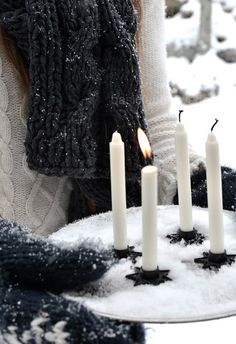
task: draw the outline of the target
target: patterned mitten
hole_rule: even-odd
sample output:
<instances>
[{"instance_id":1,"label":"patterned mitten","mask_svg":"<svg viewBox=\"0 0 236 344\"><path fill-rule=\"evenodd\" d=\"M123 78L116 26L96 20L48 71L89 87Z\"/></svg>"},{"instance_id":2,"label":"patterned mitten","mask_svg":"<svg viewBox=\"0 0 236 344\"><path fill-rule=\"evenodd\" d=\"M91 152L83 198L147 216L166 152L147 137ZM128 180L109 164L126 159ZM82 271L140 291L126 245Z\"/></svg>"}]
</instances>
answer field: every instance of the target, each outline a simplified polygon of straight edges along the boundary
<instances>
[{"instance_id":1,"label":"patterned mitten","mask_svg":"<svg viewBox=\"0 0 236 344\"><path fill-rule=\"evenodd\" d=\"M45 292L25 289L12 288L7 286L1 286L0 293L0 343L18 343L37 344L35 343L47 344L51 343L58 344L142 344L145 342L144 336L144 330L143 325L124 323L97 316L83 306L76 302L68 300L63 297L55 296Z\"/></svg>"},{"instance_id":2,"label":"patterned mitten","mask_svg":"<svg viewBox=\"0 0 236 344\"><path fill-rule=\"evenodd\" d=\"M47 239L43 239L35 235L30 234L28 231L15 223L0 218L0 268L2 272L11 282L26 286L60 292L67 289L80 289L87 283L95 280L101 277L107 270L111 262L111 252L100 250L99 252L94 249L89 248L82 245L77 247L69 248L63 248L51 242Z\"/></svg>"}]
</instances>

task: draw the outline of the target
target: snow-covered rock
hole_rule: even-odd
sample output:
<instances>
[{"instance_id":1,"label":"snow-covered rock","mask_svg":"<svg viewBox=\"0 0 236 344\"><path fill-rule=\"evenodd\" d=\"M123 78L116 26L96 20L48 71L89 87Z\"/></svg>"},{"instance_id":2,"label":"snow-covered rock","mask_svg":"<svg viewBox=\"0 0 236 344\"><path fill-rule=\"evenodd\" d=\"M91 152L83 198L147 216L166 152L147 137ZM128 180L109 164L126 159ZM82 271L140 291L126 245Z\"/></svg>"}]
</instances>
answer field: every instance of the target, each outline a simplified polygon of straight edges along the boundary
<instances>
[{"instance_id":1,"label":"snow-covered rock","mask_svg":"<svg viewBox=\"0 0 236 344\"><path fill-rule=\"evenodd\" d=\"M228 63L236 63L236 49L234 48L230 48L225 50L220 50L217 52L217 56L223 60Z\"/></svg>"},{"instance_id":2,"label":"snow-covered rock","mask_svg":"<svg viewBox=\"0 0 236 344\"><path fill-rule=\"evenodd\" d=\"M179 11L184 2L186 2L186 0L166 0L166 13L167 17L172 17L178 13L179 13Z\"/></svg>"}]
</instances>

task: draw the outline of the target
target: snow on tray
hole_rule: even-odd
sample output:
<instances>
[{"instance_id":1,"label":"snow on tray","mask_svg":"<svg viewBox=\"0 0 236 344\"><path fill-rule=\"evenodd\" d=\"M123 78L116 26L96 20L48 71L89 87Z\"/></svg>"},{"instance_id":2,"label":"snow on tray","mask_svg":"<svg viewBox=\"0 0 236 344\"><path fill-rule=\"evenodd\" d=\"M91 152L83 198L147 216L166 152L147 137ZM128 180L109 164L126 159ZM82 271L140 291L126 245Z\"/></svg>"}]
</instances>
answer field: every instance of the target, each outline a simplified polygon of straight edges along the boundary
<instances>
[{"instance_id":1,"label":"snow on tray","mask_svg":"<svg viewBox=\"0 0 236 344\"><path fill-rule=\"evenodd\" d=\"M209 251L209 238L200 246L195 245L186 247L183 243L171 245L165 235L175 232L178 228L178 206L172 206L168 207L158 207L157 211L158 221L158 262L160 269L170 269L171 281L159 286L142 286L134 287L132 281L126 279L125 275L133 272L134 265L128 260L124 259L114 266L98 281L90 287L93 293L86 293L78 295L66 295L74 300L83 301L89 307L101 314L116 318L149 322L168 322L191 321L213 318L236 314L236 264L225 266L217 273L202 269L197 265L193 263L194 258L202 256L203 251ZM111 247L113 238L111 212L104 214L98 215L67 226L51 236L52 240L67 242L80 242L87 238L94 240L100 239L106 246ZM128 235L130 244L134 244L137 250L141 250L141 208L130 208L128 212ZM234 220L235 213L224 212L225 240L225 246L228 253L236 253L236 224ZM193 207L194 226L197 230L208 236L208 214L207 209ZM138 259L137 266L141 266L141 258Z\"/></svg>"}]
</instances>

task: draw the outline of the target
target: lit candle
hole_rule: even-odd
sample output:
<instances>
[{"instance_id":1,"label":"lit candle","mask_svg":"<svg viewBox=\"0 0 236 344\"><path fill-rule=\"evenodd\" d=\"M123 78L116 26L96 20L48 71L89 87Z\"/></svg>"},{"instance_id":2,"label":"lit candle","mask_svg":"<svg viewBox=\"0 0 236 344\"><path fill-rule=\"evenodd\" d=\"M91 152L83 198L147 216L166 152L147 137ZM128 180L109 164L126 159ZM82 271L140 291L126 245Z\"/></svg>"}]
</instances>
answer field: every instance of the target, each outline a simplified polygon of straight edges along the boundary
<instances>
[{"instance_id":1,"label":"lit candle","mask_svg":"<svg viewBox=\"0 0 236 344\"><path fill-rule=\"evenodd\" d=\"M156 271L158 263L157 260L157 168L150 165L143 168L141 173L142 177L142 267L143 271ZM138 137L141 148L145 158L151 158L151 149L149 143L145 134L141 129L138 129Z\"/></svg>"},{"instance_id":2,"label":"lit candle","mask_svg":"<svg viewBox=\"0 0 236 344\"><path fill-rule=\"evenodd\" d=\"M182 109L179 114L179 123L177 123L175 136L176 158L177 179L178 189L179 210L180 222L180 227L181 231L186 232L193 231L192 206L191 186L190 171L189 155L188 146L188 142L186 130L181 122L181 117Z\"/></svg>"},{"instance_id":3,"label":"lit candle","mask_svg":"<svg viewBox=\"0 0 236 344\"><path fill-rule=\"evenodd\" d=\"M211 133L209 133L208 138L206 144L206 162L207 184L208 209L209 215L209 224L210 246L210 252L214 254L220 254L224 253L224 240L223 217L223 212L222 189L222 180L220 163L219 158L219 145L215 135L213 134L213 130L218 121L217 119L215 123L211 129Z\"/></svg>"},{"instance_id":4,"label":"lit candle","mask_svg":"<svg viewBox=\"0 0 236 344\"><path fill-rule=\"evenodd\" d=\"M127 244L127 233L126 210L126 196L125 173L125 165L124 148L124 144L119 133L115 132L112 137L112 141L110 143L110 162L111 182L112 204L113 227L114 239L114 246L115 250L126 250L128 245Z\"/></svg>"}]
</instances>

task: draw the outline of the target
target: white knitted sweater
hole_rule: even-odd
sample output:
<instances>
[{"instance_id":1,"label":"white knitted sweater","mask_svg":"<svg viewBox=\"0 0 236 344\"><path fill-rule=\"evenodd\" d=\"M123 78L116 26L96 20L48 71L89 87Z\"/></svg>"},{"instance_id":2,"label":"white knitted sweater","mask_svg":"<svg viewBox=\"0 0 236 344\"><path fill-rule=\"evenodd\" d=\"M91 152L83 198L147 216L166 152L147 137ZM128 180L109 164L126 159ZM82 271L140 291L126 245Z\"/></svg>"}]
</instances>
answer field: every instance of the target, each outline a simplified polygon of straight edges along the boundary
<instances>
[{"instance_id":1,"label":"white knitted sweater","mask_svg":"<svg viewBox=\"0 0 236 344\"><path fill-rule=\"evenodd\" d=\"M171 96L166 66L167 58L165 42L165 0L135 0L134 3L138 12L139 24L137 36L137 42L141 73L142 85L142 94L149 132L155 158L154 162L158 166L159 172L159 204L171 204L176 193L177 188L176 175L175 146L175 129L177 121L177 115L170 112L171 102ZM198 169L200 164L204 164L203 158L194 152L190 146L190 157L191 171Z\"/></svg>"},{"instance_id":2,"label":"white knitted sweater","mask_svg":"<svg viewBox=\"0 0 236 344\"><path fill-rule=\"evenodd\" d=\"M24 143L26 132L26 123L23 96L21 90L22 89L13 66L8 61L0 38L0 215L8 219L14 220L21 224L28 226L31 230L39 234L47 235L65 225L67 221L67 210L71 188L71 184L68 178L48 177L31 170L27 166Z\"/></svg>"},{"instance_id":3,"label":"white knitted sweater","mask_svg":"<svg viewBox=\"0 0 236 344\"><path fill-rule=\"evenodd\" d=\"M47 177L28 169L25 156L24 141L26 130L26 124L20 85L13 67L7 60L0 40L0 175L0 215L26 225L35 232L46 235L58 229L66 223L66 212L68 205L71 186L68 178ZM170 113L171 98L167 75L165 39L164 31L165 9L164 0L135 0L137 6L139 22L139 28L137 36L138 51L141 70L143 100L149 128L151 142L155 153L155 163L159 169L159 204L171 204L176 191L176 172L174 135L177 118ZM190 154L191 170L197 169L204 160L191 150Z\"/></svg>"}]
</instances>

